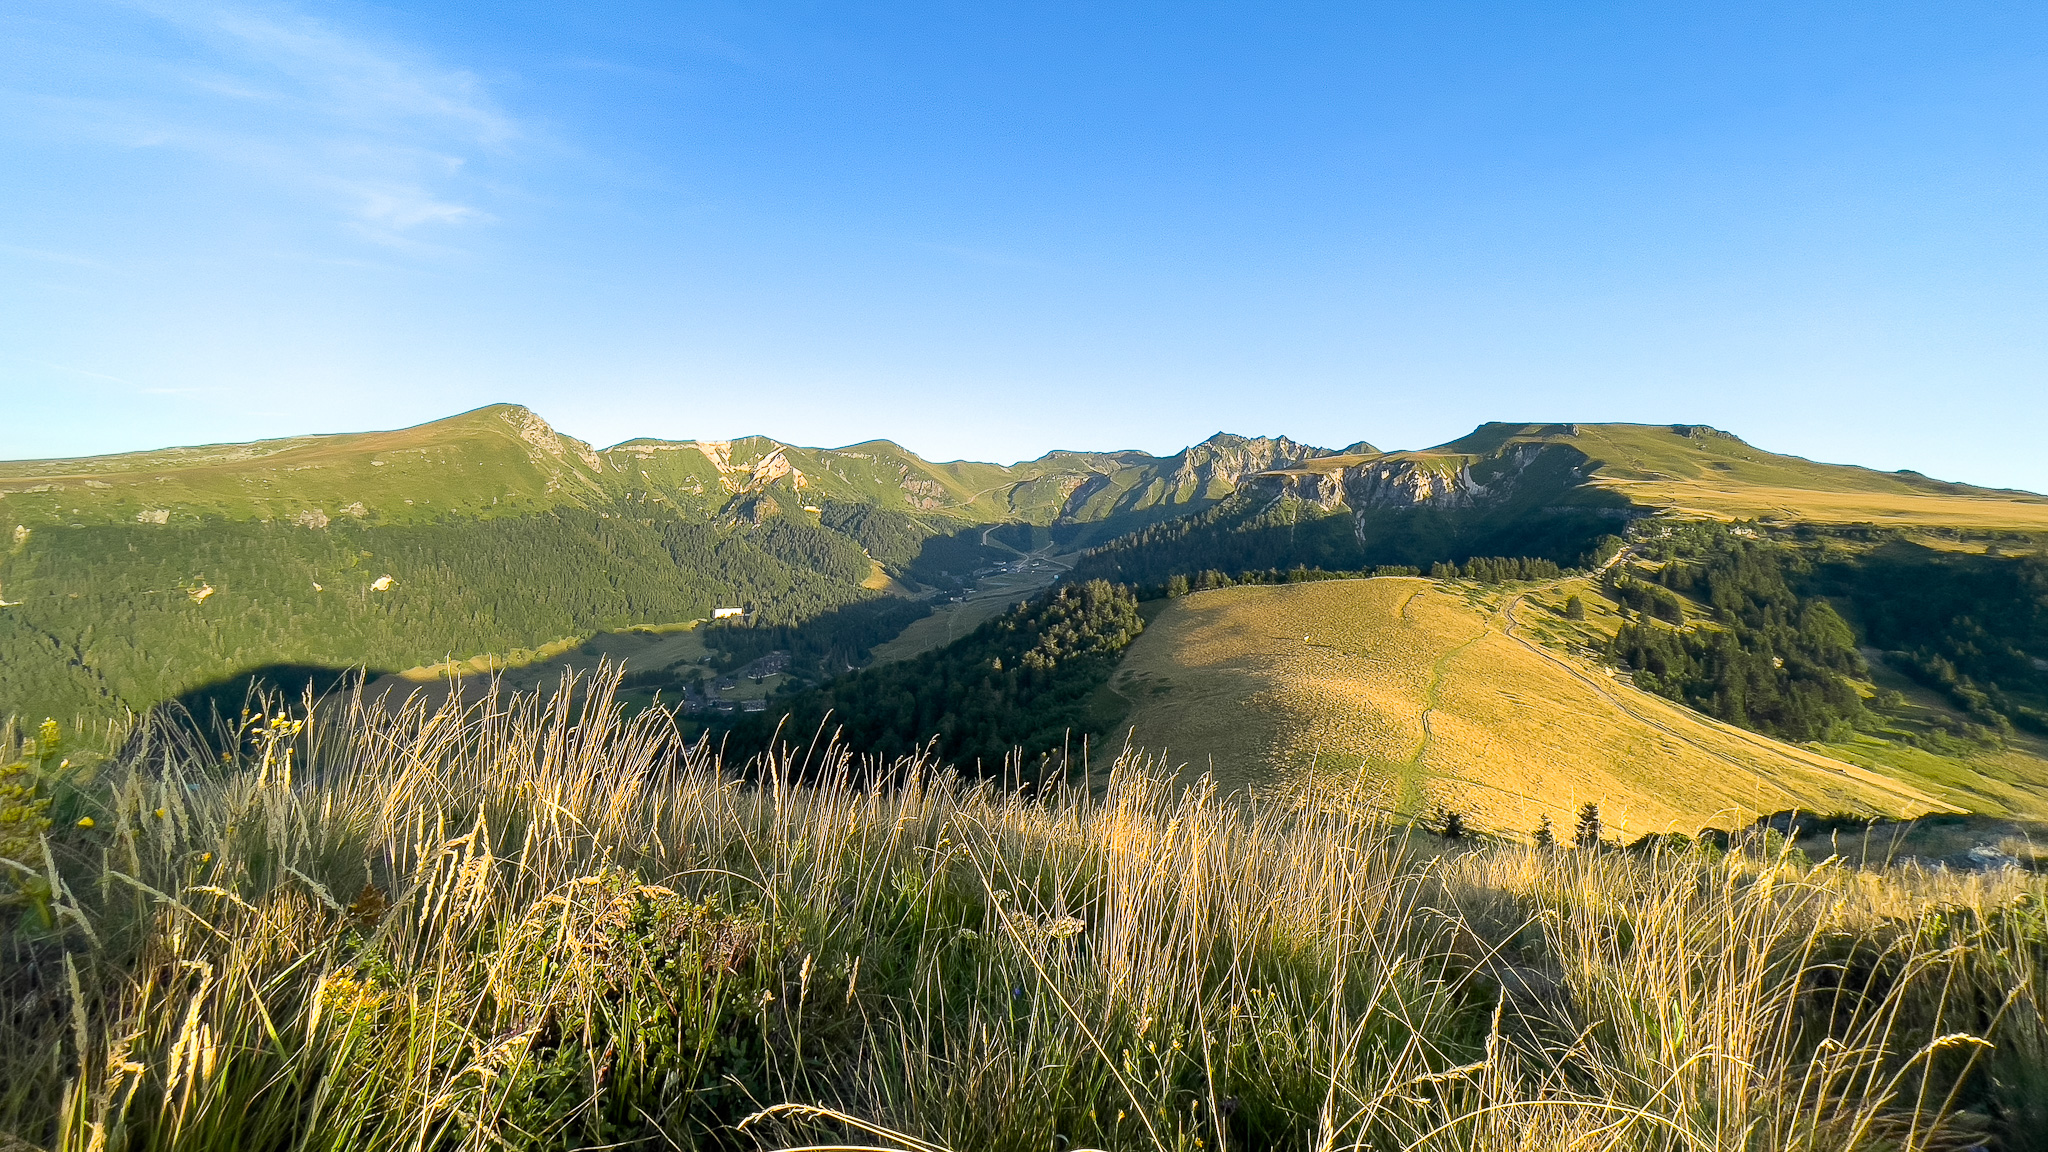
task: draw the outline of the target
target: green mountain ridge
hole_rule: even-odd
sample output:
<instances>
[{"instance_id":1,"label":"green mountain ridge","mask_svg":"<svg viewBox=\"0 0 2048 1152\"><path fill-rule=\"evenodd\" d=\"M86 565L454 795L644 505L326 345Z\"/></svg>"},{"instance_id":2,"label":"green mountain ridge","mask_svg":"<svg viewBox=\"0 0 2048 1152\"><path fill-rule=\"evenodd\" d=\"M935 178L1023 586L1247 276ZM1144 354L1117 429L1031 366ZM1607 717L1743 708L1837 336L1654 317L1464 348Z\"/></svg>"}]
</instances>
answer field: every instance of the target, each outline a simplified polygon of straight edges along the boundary
<instances>
[{"instance_id":1,"label":"green mountain ridge","mask_svg":"<svg viewBox=\"0 0 2048 1152\"><path fill-rule=\"evenodd\" d=\"M399 669L512 654L620 628L704 619L721 607L742 607L749 625L789 626L832 614L856 638L903 613L860 608L887 595L888 574L951 590L1012 551L986 538L991 527L1061 532L1069 548L1217 502L1246 475L1323 453L1287 440L1219 435L1177 454L1059 452L1015 465L927 461L886 440L821 450L754 436L731 441L635 439L603 450L559 433L527 408L500 404L412 428L0 465L0 714L71 715L137 710L272 666Z\"/></svg>"},{"instance_id":2,"label":"green mountain ridge","mask_svg":"<svg viewBox=\"0 0 2048 1152\"><path fill-rule=\"evenodd\" d=\"M523 406L496 405L410 428L56 460L0 462L0 714L66 715L137 709L274 664L401 669L519 652L635 625L681 623L740 606L750 626L843 620L847 636L820 649L860 652L890 612L864 609L890 595L957 596L1022 552L1080 554L1069 576L1155 586L1173 575L1304 566L1335 570L1512 555L1576 563L1595 540L1647 515L1925 527L1980 536L2048 531L2048 499L1775 455L1700 426L1490 424L1434 450L1383 453L1363 441L1335 451L1280 438L1219 434L1176 453L1056 451L1018 464L926 460L886 439L818 449L759 436L728 440L633 439L601 450L560 432Z\"/></svg>"},{"instance_id":3,"label":"green mountain ridge","mask_svg":"<svg viewBox=\"0 0 2048 1152\"><path fill-rule=\"evenodd\" d=\"M1931 480L1916 473L1887 473L1766 452L1722 431L1699 425L1489 424L1435 449L1396 452L1350 451L1311 458L1248 477L1235 493L1195 516L1147 528L1108 543L1081 564L1076 575L1148 584L1209 567L1227 573L1302 566L1335 570L1456 562L1484 556L1531 556L1572 566L1630 521L1650 516L1806 525L1838 529L1886 529L1988 537L2048 534L2048 496Z\"/></svg>"},{"instance_id":4,"label":"green mountain ridge","mask_svg":"<svg viewBox=\"0 0 2048 1152\"><path fill-rule=\"evenodd\" d=\"M0 462L0 515L32 529L43 524L148 523L207 516L323 525L339 517L386 523L431 520L451 513L498 516L567 505L595 508L619 504L663 505L682 514L760 517L830 501L860 503L949 523L1085 523L1154 510L1182 509L1226 496L1244 475L1329 454L1285 439L1221 434L1170 457L1138 452L1057 452L1009 466L971 461L930 462L885 439L832 448L800 447L758 435L734 440L677 441L637 438L602 450L560 433L524 406L502 404L394 431L294 437L248 444L200 446L75 459Z\"/></svg>"},{"instance_id":5,"label":"green mountain ridge","mask_svg":"<svg viewBox=\"0 0 2048 1152\"><path fill-rule=\"evenodd\" d=\"M1645 507L1676 506L1686 485L1709 484L1728 496L1748 489L1866 495L1904 500L1939 497L2029 505L2022 518L2048 508L2048 499L2032 493L1935 480L1913 471L1883 472L1851 465L1828 464L1757 449L1732 434L1701 425L1563 424L1487 423L1466 436L1427 450L1383 453L1347 451L1272 470L1264 480L1331 507L1341 503L1359 509L1434 503L1453 506L1482 506L1512 501L1533 494L1583 504L1608 502L1602 494L1622 494ZM1537 472L1533 490L1523 474Z\"/></svg>"},{"instance_id":6,"label":"green mountain ridge","mask_svg":"<svg viewBox=\"0 0 2048 1152\"><path fill-rule=\"evenodd\" d=\"M141 521L208 516L315 523L342 516L391 523L462 513L490 517L564 505L665 504L680 512L760 518L761 496L785 511L829 501L860 503L949 523L1074 524L1188 511L1223 499L1245 485L1322 508L1476 507L1542 500L1567 506L1687 509L1708 485L1725 498L1703 502L1707 512L1743 491L1819 493L1909 502L1945 499L1993 504L2017 528L2048 527L2048 497L1764 452L1727 433L1700 425L1490 424L1433 449L1382 452L1363 442L1332 451L1280 438L1219 434L1173 455L1062 450L1010 465L960 460L933 463L886 439L829 448L796 446L761 435L731 440L632 439L602 450L563 434L522 405L498 404L410 428L167 449L83 458L0 462L0 515L23 525Z\"/></svg>"}]
</instances>

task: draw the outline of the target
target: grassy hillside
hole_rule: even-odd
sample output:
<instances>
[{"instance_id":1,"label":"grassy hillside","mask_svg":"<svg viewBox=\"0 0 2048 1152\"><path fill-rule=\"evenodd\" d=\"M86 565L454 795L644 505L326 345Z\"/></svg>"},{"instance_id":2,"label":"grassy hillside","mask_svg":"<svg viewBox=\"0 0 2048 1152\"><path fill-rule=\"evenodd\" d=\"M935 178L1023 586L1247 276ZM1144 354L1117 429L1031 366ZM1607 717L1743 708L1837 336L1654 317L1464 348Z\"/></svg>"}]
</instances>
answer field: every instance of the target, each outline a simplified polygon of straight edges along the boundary
<instances>
[{"instance_id":1,"label":"grassy hillside","mask_svg":"<svg viewBox=\"0 0 2048 1152\"><path fill-rule=\"evenodd\" d=\"M500 405L397 431L302 437L237 445L217 445L68 460L0 462L0 520L34 529L49 525L116 523L182 523L211 518L325 524L338 518L387 523L429 521L449 514L494 515L584 503L600 497L600 461L585 444L559 435L526 408Z\"/></svg>"},{"instance_id":2,"label":"grassy hillside","mask_svg":"<svg viewBox=\"0 0 2048 1152\"><path fill-rule=\"evenodd\" d=\"M1588 487L1621 495L1639 507L1723 519L1768 520L1831 525L1870 524L1888 527L1952 528L1974 531L2048 532L2048 496L1937 481L1913 472L1888 473L1761 451L1729 433L1698 425L1641 425L1619 424L1533 425L1488 424L1432 453L1498 453L1518 445L1567 445L1589 458Z\"/></svg>"},{"instance_id":3,"label":"grassy hillside","mask_svg":"<svg viewBox=\"0 0 2048 1152\"><path fill-rule=\"evenodd\" d=\"M1019 554L990 529L1114 531L1221 499L1242 475L1320 451L1280 440L1219 436L1176 455L1056 453L1027 464L930 463L885 440L836 449L798 448L760 437L731 441L631 441L602 451L556 432L527 408L500 404L413 428L66 460L0 462L0 713L71 716L135 709L273 665L404 669L456 661L482 667L566 647L610 629L686 623L722 606L747 607L749 623L786 626L877 595L916 595L902 579L962 588L977 570Z\"/></svg>"},{"instance_id":4,"label":"grassy hillside","mask_svg":"<svg viewBox=\"0 0 2048 1152\"><path fill-rule=\"evenodd\" d=\"M1020 796L903 761L868 779L828 752L807 785L780 763L754 785L650 712L624 722L602 692L576 700L501 701L430 715L343 711L317 727L268 722L226 760L153 744L95 771L42 740L0 782L30 784L38 834L0 839L0 852L32 851L27 883L0 905L0 1146L257 1152L604 1148L1159 1149L1401 1149L1407 1152L1665 1152L2042 1147L2048 1032L2035 984L2048 961L2047 888L2029 873L1855 872L1751 843L1725 855L1693 844L1647 853L1456 843L1278 797L1240 805L1173 791L1135 761L1120 765L1107 789Z\"/></svg>"},{"instance_id":5,"label":"grassy hillside","mask_svg":"<svg viewBox=\"0 0 2048 1152\"><path fill-rule=\"evenodd\" d=\"M1735 822L1789 807L1896 815L1985 804L1991 790L2035 816L2048 810L2048 763L2023 756L2028 787L1970 789L1979 771L1954 759L1923 753L1942 770L1857 756L1868 766L1731 727L1635 688L1586 655L1617 622L1586 581L1562 582L1537 594L1415 579L1384 578L1219 589L1170 600L1131 647L1111 686L1130 703L1133 740L1197 771L1212 770L1227 784L1286 782L1357 794L1418 815L1439 804L1467 812L1479 826L1525 833L1546 815L1562 825L1583 802L1599 803L1611 826L1636 834ZM1564 618L1562 600L1577 589L1593 607L1583 625Z\"/></svg>"}]
</instances>

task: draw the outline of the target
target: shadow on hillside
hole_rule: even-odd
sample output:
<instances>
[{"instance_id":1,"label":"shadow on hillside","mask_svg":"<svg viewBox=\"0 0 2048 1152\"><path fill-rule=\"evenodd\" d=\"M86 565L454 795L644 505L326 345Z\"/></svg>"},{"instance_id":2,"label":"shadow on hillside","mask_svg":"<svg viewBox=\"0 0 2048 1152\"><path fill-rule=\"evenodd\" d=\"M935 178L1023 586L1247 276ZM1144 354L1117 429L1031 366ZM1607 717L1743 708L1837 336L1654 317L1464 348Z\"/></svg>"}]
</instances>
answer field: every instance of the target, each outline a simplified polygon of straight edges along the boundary
<instances>
[{"instance_id":1,"label":"shadow on hillside","mask_svg":"<svg viewBox=\"0 0 2048 1152\"><path fill-rule=\"evenodd\" d=\"M350 692L384 674L384 670L295 663L260 665L199 686L154 706L150 712L151 728L168 729L205 745L218 757L234 747L257 716L288 715L301 718L320 700Z\"/></svg>"},{"instance_id":2,"label":"shadow on hillside","mask_svg":"<svg viewBox=\"0 0 2048 1152\"><path fill-rule=\"evenodd\" d=\"M1754 823L1731 832L1715 828L1702 829L1699 839L1724 850L1736 844L1765 845L1765 833L1776 833L1777 843L1806 853L1810 860L1833 859L1851 867L1878 868L1907 865L1942 871L1991 872L2012 868L2032 872L2048 872L2048 824L2020 818L1967 812L1931 813L1903 820L1847 814L1824 815L1793 809L1759 817Z\"/></svg>"}]
</instances>

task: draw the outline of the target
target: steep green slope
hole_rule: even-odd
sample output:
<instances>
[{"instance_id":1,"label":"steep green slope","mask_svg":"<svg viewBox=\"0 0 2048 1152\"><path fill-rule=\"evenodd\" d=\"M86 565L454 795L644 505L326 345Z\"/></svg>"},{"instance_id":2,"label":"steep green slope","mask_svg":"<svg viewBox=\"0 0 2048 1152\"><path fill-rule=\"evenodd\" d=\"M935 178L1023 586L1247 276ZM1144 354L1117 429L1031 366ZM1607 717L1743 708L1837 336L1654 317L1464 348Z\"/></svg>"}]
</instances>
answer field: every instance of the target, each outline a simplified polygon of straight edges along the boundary
<instances>
[{"instance_id":1,"label":"steep green slope","mask_svg":"<svg viewBox=\"0 0 2048 1152\"><path fill-rule=\"evenodd\" d=\"M560 435L524 407L500 405L397 431L301 437L239 445L219 445L70 460L0 462L0 518L32 529L48 525L181 522L207 518L293 522L318 526L342 518L381 523L416 522L452 514L495 515L590 503L605 497L601 459L580 441Z\"/></svg>"},{"instance_id":2,"label":"steep green slope","mask_svg":"<svg viewBox=\"0 0 2048 1152\"><path fill-rule=\"evenodd\" d=\"M0 711L59 716L136 709L272 664L399 669L529 647L630 624L697 619L724 605L746 606L761 624L787 623L874 595L858 585L868 566L849 541L819 528L779 521L753 531L673 518L632 518L569 507L524 515L385 525L338 521L324 528L219 519L148 527L105 525L33 530L1 561L8 607L0 611Z\"/></svg>"},{"instance_id":3,"label":"steep green slope","mask_svg":"<svg viewBox=\"0 0 2048 1152\"><path fill-rule=\"evenodd\" d=\"M736 605L753 625L788 626L885 593L888 573L949 581L1015 552L989 535L1009 524L1026 533L1106 534L1227 498L1241 476L1322 453L1284 440L1220 435L1174 456L1059 452L1019 465L927 461L885 440L832 449L793 447L761 436L732 441L634 440L602 451L558 432L524 407L496 405L413 428L64 460L0 462L0 713L69 714L136 709L274 664L404 668L540 647L624 625L688 621Z\"/></svg>"}]
</instances>

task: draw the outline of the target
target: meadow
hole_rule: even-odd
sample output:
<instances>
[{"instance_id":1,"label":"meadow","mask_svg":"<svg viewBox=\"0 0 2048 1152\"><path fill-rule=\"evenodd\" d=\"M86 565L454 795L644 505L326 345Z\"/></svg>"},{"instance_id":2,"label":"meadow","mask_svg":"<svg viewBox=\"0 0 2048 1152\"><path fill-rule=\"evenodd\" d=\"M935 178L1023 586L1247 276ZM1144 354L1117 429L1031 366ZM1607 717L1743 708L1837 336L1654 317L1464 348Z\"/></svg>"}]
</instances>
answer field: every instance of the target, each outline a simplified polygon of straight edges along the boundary
<instances>
[{"instance_id":1,"label":"meadow","mask_svg":"<svg viewBox=\"0 0 2048 1152\"><path fill-rule=\"evenodd\" d=\"M223 752L166 726L137 731L103 759L37 739L10 773L12 898L0 981L0 1147L54 1149L708 1148L1081 1149L1935 1149L2039 1147L2048 1128L2048 1037L2036 981L2048 959L2043 882L2016 871L1980 876L1814 863L1767 838L1726 853L1675 840L1644 852L1439 838L1295 792L1219 794L1208 780L1177 787L1153 764L1127 757L1103 779L1031 793L966 781L926 762L861 764L830 748L797 748L747 769L685 742L659 709L626 714L606 677L564 691L386 713L351 699L249 719Z\"/></svg>"}]
</instances>

